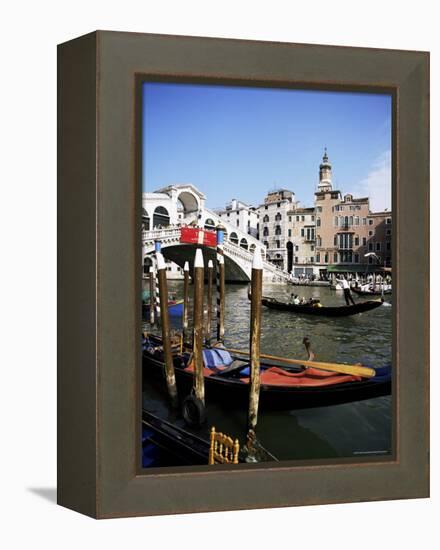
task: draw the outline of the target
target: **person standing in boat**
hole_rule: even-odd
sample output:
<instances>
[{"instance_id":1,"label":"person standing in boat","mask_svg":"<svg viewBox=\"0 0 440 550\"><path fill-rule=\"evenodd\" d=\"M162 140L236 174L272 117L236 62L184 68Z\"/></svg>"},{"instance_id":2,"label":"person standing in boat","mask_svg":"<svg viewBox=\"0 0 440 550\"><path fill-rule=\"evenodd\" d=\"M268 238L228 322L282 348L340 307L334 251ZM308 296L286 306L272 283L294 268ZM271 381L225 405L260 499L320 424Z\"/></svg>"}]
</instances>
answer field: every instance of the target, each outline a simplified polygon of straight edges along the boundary
<instances>
[{"instance_id":1,"label":"person standing in boat","mask_svg":"<svg viewBox=\"0 0 440 550\"><path fill-rule=\"evenodd\" d=\"M344 296L346 303L347 306L351 304L355 305L354 299L353 298L351 294L350 287L348 282L343 275L342 275L340 279L336 279L337 282L340 283L344 292Z\"/></svg>"}]
</instances>

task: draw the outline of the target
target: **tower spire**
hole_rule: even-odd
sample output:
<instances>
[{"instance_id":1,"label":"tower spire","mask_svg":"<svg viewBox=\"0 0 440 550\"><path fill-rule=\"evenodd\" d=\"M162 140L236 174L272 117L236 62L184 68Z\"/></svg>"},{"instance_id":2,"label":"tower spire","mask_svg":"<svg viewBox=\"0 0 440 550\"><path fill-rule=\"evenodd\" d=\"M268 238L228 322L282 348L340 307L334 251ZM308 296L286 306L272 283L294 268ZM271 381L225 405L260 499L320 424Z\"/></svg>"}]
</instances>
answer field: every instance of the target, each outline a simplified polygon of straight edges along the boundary
<instances>
[{"instance_id":1,"label":"tower spire","mask_svg":"<svg viewBox=\"0 0 440 550\"><path fill-rule=\"evenodd\" d=\"M325 147L322 162L319 167L319 176L318 191L332 191L332 180L331 182L332 174L332 167L329 161L327 151L327 147Z\"/></svg>"}]
</instances>

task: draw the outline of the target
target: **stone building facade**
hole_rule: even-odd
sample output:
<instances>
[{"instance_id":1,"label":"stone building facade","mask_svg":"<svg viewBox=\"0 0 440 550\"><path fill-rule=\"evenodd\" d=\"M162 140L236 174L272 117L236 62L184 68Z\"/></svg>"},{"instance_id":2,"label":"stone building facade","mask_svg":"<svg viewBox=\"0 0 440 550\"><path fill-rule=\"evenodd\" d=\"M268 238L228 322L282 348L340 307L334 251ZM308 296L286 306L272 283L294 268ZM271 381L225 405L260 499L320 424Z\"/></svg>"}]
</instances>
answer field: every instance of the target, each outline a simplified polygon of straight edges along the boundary
<instances>
[{"instance_id":1,"label":"stone building facade","mask_svg":"<svg viewBox=\"0 0 440 550\"><path fill-rule=\"evenodd\" d=\"M391 267L391 238L392 216L391 212L371 212L369 197L358 198L349 193L343 195L339 190L333 189L332 176L332 166L325 151L319 170L319 179L315 194L314 207L301 207L295 199L294 192L284 189L270 191L260 206L252 207L234 199L231 204L228 217L237 223L248 223L249 210L257 215L251 222L256 229L256 235L266 248L267 259L297 277L301 276L326 278L333 272L362 273L377 266Z\"/></svg>"},{"instance_id":2,"label":"stone building facade","mask_svg":"<svg viewBox=\"0 0 440 550\"><path fill-rule=\"evenodd\" d=\"M266 258L273 263L281 268L286 269L288 251L287 244L291 238L289 235L290 226L289 213L295 206L295 195L292 191L285 189L277 189L279 190L270 191L265 198L263 203L259 205L256 209L259 215L259 238L266 247Z\"/></svg>"}]
</instances>

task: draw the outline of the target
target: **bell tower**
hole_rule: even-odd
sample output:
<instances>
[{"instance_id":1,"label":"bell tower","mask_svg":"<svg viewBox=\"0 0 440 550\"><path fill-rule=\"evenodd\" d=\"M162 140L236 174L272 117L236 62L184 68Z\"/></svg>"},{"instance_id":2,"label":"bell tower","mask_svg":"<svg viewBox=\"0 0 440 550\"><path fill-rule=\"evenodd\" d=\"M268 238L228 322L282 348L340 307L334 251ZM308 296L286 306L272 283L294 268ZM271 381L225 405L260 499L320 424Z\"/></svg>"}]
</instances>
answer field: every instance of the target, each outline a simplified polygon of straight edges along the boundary
<instances>
[{"instance_id":1,"label":"bell tower","mask_svg":"<svg viewBox=\"0 0 440 550\"><path fill-rule=\"evenodd\" d=\"M324 155L321 163L319 167L319 175L318 192L325 191L332 191L332 184L331 180L332 174L332 167L329 161L327 154L327 148L325 148Z\"/></svg>"}]
</instances>

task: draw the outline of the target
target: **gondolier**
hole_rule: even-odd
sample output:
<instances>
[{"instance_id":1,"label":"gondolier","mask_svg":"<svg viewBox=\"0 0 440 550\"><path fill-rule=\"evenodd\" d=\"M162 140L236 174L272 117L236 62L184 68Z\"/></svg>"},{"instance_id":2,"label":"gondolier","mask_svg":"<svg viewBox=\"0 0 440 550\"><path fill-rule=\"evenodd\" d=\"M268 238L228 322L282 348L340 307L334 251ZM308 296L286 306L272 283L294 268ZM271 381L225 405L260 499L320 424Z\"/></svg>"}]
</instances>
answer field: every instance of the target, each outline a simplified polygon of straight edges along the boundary
<instances>
[{"instance_id":1,"label":"gondolier","mask_svg":"<svg viewBox=\"0 0 440 550\"><path fill-rule=\"evenodd\" d=\"M355 303L351 294L350 287L348 282L343 275L342 275L340 279L336 279L336 281L340 283L344 292L344 296L346 303L347 306L351 304L355 305Z\"/></svg>"}]
</instances>

